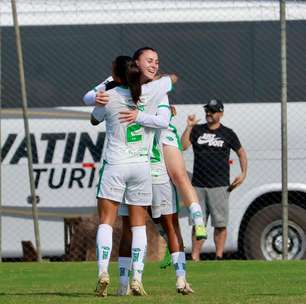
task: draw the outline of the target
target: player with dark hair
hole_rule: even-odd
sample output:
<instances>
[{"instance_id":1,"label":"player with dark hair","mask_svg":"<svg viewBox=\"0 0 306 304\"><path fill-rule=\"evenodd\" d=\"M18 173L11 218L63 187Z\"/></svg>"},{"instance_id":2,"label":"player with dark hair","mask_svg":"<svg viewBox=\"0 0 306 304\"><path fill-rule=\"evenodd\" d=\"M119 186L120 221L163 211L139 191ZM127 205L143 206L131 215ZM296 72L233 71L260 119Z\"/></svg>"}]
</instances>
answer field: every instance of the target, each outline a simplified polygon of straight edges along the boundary
<instances>
[{"instance_id":1,"label":"player with dark hair","mask_svg":"<svg viewBox=\"0 0 306 304\"><path fill-rule=\"evenodd\" d=\"M117 217L117 211L119 204L125 201L129 210L129 218L132 234L132 252L133 258L132 267L132 274L133 278L131 288L135 295L141 295L143 290L142 283L142 275L147 242L145 221L146 209L152 202L152 185L148 152L152 141L153 131L135 124L122 123L119 119L119 112L132 108L145 109L150 113L156 113L158 104L166 98L166 106L168 101L166 93L171 90L172 82L170 77L165 77L144 86L140 83L141 73L130 58L126 56L119 56L114 60L112 69L114 80L120 85L108 91L109 101L105 106L95 107L92 113L93 121L100 122L105 119L107 143L105 148L104 161L100 174L97 192L99 219L100 223L97 234L97 251L99 276L96 293L100 296L107 296L107 288L109 284L108 266L112 247L112 228Z\"/></svg>"}]
</instances>

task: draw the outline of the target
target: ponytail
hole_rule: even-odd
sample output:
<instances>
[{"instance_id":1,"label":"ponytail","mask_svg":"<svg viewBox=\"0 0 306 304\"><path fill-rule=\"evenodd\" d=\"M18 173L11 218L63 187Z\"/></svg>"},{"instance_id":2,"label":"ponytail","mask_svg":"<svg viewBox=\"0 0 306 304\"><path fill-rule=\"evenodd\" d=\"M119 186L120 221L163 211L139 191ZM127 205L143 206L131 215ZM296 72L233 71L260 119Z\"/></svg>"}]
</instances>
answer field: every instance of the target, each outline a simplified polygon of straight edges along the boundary
<instances>
[{"instance_id":1,"label":"ponytail","mask_svg":"<svg viewBox=\"0 0 306 304\"><path fill-rule=\"evenodd\" d=\"M113 62L113 74L117 81L121 84L129 87L131 93L132 99L136 105L139 100L141 93L141 84L140 80L141 76L141 72L140 70L134 61L132 61L132 58L128 56L118 56Z\"/></svg>"},{"instance_id":2,"label":"ponytail","mask_svg":"<svg viewBox=\"0 0 306 304\"><path fill-rule=\"evenodd\" d=\"M140 80L141 76L141 73L138 67L134 61L131 62L130 61L127 67L126 74L127 84L130 90L132 98L132 99L136 105L137 104L140 98L141 94L141 84Z\"/></svg>"}]
</instances>

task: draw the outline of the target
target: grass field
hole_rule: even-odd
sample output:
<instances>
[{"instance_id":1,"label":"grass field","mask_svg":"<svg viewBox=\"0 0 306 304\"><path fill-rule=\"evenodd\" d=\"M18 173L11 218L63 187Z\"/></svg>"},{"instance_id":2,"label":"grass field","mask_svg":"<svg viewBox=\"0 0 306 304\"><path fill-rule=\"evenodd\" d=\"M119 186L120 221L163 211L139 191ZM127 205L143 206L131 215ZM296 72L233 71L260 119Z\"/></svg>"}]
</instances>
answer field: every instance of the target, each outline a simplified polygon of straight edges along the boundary
<instances>
[{"instance_id":1,"label":"grass field","mask_svg":"<svg viewBox=\"0 0 306 304\"><path fill-rule=\"evenodd\" d=\"M158 263L147 263L144 276L144 285L149 295L145 298L139 297L115 297L116 288L118 283L117 274L117 263L112 263L110 268L112 281L109 291L110 295L106 298L96 298L94 292L96 277L96 264L91 262L77 263L0 263L0 303L58 303L160 303L209 303L216 304L239 303L243 304L254 303L301 304L306 303L306 261L278 262L236 261L205 261L196 263L188 262L187 267L189 280L196 293L189 296L176 295L174 271L172 267L161 271Z\"/></svg>"}]
</instances>

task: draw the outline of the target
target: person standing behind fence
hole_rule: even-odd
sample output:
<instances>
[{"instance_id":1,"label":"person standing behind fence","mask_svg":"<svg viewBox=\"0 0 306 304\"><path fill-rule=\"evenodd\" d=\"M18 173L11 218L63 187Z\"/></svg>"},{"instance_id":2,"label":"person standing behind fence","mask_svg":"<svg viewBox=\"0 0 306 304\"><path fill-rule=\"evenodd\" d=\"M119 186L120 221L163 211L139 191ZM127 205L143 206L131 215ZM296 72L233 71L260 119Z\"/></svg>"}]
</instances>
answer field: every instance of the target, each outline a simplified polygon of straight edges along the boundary
<instances>
[{"instance_id":1,"label":"person standing behind fence","mask_svg":"<svg viewBox=\"0 0 306 304\"><path fill-rule=\"evenodd\" d=\"M239 140L235 132L231 129L221 124L221 120L223 116L224 108L223 103L217 99L213 99L204 106L207 124L197 124L199 120L193 115L189 115L187 119L187 126L181 138L183 149L184 151L192 144L194 155L194 162L192 182L198 193L207 222L209 215L211 215L211 223L214 228L214 240L216 248L216 260L223 259L224 247L227 235L227 229L229 213L229 193L234 189L243 183L247 173L247 160L246 153ZM239 159L241 172L230 185L230 175L229 158L231 149L235 151ZM193 231L193 237L192 259L198 261L200 253L204 240L195 240Z\"/></svg>"}]
</instances>

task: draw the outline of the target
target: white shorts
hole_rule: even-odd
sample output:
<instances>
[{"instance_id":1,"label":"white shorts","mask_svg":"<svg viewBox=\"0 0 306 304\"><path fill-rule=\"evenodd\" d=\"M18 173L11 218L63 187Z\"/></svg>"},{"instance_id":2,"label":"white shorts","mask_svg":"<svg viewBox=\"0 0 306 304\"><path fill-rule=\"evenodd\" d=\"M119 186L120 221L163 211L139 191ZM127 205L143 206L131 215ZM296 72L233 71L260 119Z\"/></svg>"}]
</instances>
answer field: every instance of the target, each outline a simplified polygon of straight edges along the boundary
<instances>
[{"instance_id":1,"label":"white shorts","mask_svg":"<svg viewBox=\"0 0 306 304\"><path fill-rule=\"evenodd\" d=\"M153 197L151 209L152 213L152 218L158 218L163 215L166 215L173 214L177 213L178 208L177 207L178 202L176 190L174 186L171 181L166 182L168 183L160 184L154 184L153 187Z\"/></svg>"},{"instance_id":2,"label":"white shorts","mask_svg":"<svg viewBox=\"0 0 306 304\"><path fill-rule=\"evenodd\" d=\"M168 181L167 183L161 184L155 184L152 186L153 190L153 197L151 209L153 218L158 218L163 215L173 214L177 213L178 209L178 203L176 190L172 182ZM118 209L118 216L129 216L128 207L126 203L121 203Z\"/></svg>"},{"instance_id":3,"label":"white shorts","mask_svg":"<svg viewBox=\"0 0 306 304\"><path fill-rule=\"evenodd\" d=\"M125 201L126 204L143 206L148 206L152 204L152 180L150 170L150 163L135 163L112 165L104 163L99 174L100 176L97 188L97 198L104 198L121 203Z\"/></svg>"}]
</instances>

